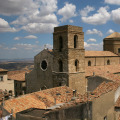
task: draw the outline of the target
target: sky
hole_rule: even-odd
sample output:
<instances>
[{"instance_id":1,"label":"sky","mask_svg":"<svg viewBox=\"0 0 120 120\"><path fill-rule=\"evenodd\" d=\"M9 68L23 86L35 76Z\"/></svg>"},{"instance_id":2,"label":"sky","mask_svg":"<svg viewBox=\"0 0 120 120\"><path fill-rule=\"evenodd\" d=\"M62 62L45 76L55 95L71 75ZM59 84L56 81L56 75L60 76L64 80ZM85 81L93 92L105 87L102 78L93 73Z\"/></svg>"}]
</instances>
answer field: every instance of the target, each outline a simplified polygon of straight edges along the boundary
<instances>
[{"instance_id":1,"label":"sky","mask_svg":"<svg viewBox=\"0 0 120 120\"><path fill-rule=\"evenodd\" d=\"M58 26L67 25L73 25L83 27L84 37L84 42L85 50L103 50L103 39L114 32L120 32L120 0L0 0L0 59L13 59L32 58L42 50L46 47L50 49L54 48L53 47L53 28Z\"/></svg>"}]
</instances>

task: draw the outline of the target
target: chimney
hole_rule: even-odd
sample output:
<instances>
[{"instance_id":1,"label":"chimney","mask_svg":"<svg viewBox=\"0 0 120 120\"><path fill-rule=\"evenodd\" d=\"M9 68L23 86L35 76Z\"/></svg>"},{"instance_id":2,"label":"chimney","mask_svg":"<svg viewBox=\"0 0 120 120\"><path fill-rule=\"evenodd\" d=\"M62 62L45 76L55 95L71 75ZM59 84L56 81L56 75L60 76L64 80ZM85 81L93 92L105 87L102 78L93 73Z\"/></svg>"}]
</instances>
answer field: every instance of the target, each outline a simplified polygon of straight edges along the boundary
<instances>
[{"instance_id":1,"label":"chimney","mask_svg":"<svg viewBox=\"0 0 120 120\"><path fill-rule=\"evenodd\" d=\"M76 97L76 90L73 90L73 97Z\"/></svg>"}]
</instances>

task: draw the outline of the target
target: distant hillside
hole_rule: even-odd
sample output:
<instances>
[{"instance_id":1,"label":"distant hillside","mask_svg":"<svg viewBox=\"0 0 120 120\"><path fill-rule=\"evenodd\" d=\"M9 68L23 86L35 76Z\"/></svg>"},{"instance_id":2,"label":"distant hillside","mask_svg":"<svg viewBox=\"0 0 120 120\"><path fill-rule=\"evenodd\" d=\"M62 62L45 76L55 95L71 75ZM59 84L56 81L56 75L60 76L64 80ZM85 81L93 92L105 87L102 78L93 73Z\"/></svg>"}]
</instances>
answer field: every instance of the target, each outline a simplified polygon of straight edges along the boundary
<instances>
[{"instance_id":1,"label":"distant hillside","mask_svg":"<svg viewBox=\"0 0 120 120\"><path fill-rule=\"evenodd\" d=\"M13 60L0 60L0 68L7 69L8 71L17 70L32 70L34 67L34 63L32 59L27 60L29 59L25 59L19 60L21 59L15 60L17 59Z\"/></svg>"}]
</instances>

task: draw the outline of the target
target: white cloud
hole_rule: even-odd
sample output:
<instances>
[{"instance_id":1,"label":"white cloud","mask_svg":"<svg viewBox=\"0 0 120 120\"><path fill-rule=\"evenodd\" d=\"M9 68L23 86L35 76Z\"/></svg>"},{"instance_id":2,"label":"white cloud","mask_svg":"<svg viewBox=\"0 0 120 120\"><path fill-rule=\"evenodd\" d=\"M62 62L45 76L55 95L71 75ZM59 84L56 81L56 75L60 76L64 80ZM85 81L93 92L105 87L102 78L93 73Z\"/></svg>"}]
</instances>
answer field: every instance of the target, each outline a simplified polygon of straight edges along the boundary
<instances>
[{"instance_id":1,"label":"white cloud","mask_svg":"<svg viewBox=\"0 0 120 120\"><path fill-rule=\"evenodd\" d=\"M0 0L0 14L5 15L9 15L7 16L12 15L19 15L27 13L28 14L29 12L29 14L36 10L38 7L37 3L32 0Z\"/></svg>"},{"instance_id":2,"label":"white cloud","mask_svg":"<svg viewBox=\"0 0 120 120\"><path fill-rule=\"evenodd\" d=\"M115 10L112 10L111 15L112 15L112 19L115 23L120 24L120 8L119 8Z\"/></svg>"},{"instance_id":3,"label":"white cloud","mask_svg":"<svg viewBox=\"0 0 120 120\"><path fill-rule=\"evenodd\" d=\"M27 50L32 49L38 47L35 45L30 44L26 44L20 43L22 44L16 44L15 47L21 49L26 49Z\"/></svg>"},{"instance_id":4,"label":"white cloud","mask_svg":"<svg viewBox=\"0 0 120 120\"><path fill-rule=\"evenodd\" d=\"M107 34L111 34L115 32L114 30L110 29L109 29L107 33Z\"/></svg>"},{"instance_id":5,"label":"white cloud","mask_svg":"<svg viewBox=\"0 0 120 120\"><path fill-rule=\"evenodd\" d=\"M69 20L70 24L71 23L75 22L73 20Z\"/></svg>"},{"instance_id":6,"label":"white cloud","mask_svg":"<svg viewBox=\"0 0 120 120\"><path fill-rule=\"evenodd\" d=\"M65 2L65 6L63 8L59 9L57 14L63 16L60 20L62 22L64 22L69 19L76 16L76 6L72 4L66 3Z\"/></svg>"},{"instance_id":7,"label":"white cloud","mask_svg":"<svg viewBox=\"0 0 120 120\"><path fill-rule=\"evenodd\" d=\"M25 36L24 38L29 39L37 39L37 37L33 35L27 35L29 36Z\"/></svg>"},{"instance_id":8,"label":"white cloud","mask_svg":"<svg viewBox=\"0 0 120 120\"><path fill-rule=\"evenodd\" d=\"M57 10L57 0L49 0L51 1L45 0L35 0L34 3L37 7L35 7L35 10L34 8L32 12L30 9L31 13L27 12L23 13L15 20L11 22L11 24L20 26L21 28L22 29L32 33L46 33L50 32L49 33L53 31L53 27L58 26L59 22L58 24L57 17L54 12L58 11ZM51 30L50 28L51 26Z\"/></svg>"},{"instance_id":9,"label":"white cloud","mask_svg":"<svg viewBox=\"0 0 120 120\"><path fill-rule=\"evenodd\" d=\"M84 42L84 44L85 50L89 50L98 51L102 51L103 49L103 42L102 42L98 44L92 44L94 43L90 44L86 43L88 42Z\"/></svg>"},{"instance_id":10,"label":"white cloud","mask_svg":"<svg viewBox=\"0 0 120 120\"><path fill-rule=\"evenodd\" d=\"M31 23L27 24L27 25L22 27L22 29L27 31L31 33L49 33L53 32L53 28L57 26L57 24L54 24L50 23L52 24L48 23L49 24L45 23L47 24L43 23Z\"/></svg>"},{"instance_id":11,"label":"white cloud","mask_svg":"<svg viewBox=\"0 0 120 120\"><path fill-rule=\"evenodd\" d=\"M86 41L88 42L96 42L96 39L92 38L91 38Z\"/></svg>"},{"instance_id":12,"label":"white cloud","mask_svg":"<svg viewBox=\"0 0 120 120\"><path fill-rule=\"evenodd\" d=\"M96 29L92 29L94 30L87 30L86 34L98 34L99 36L103 36L103 33L100 31Z\"/></svg>"},{"instance_id":13,"label":"white cloud","mask_svg":"<svg viewBox=\"0 0 120 120\"><path fill-rule=\"evenodd\" d=\"M0 32L17 32L17 31L13 26L13 28L9 26L8 22L1 18L0 19Z\"/></svg>"},{"instance_id":14,"label":"white cloud","mask_svg":"<svg viewBox=\"0 0 120 120\"><path fill-rule=\"evenodd\" d=\"M120 5L120 0L105 0L105 3L117 5Z\"/></svg>"},{"instance_id":15,"label":"white cloud","mask_svg":"<svg viewBox=\"0 0 120 120\"><path fill-rule=\"evenodd\" d=\"M109 7L107 5L106 7L102 7L98 10L96 14L94 14L91 16L86 16L81 18L83 22L90 24L97 25L105 24L108 20L110 20L111 15L109 15L111 14L107 11Z\"/></svg>"},{"instance_id":16,"label":"white cloud","mask_svg":"<svg viewBox=\"0 0 120 120\"><path fill-rule=\"evenodd\" d=\"M82 10L80 10L80 15L83 16L87 16L89 12L96 10L95 9L95 8L88 5Z\"/></svg>"},{"instance_id":17,"label":"white cloud","mask_svg":"<svg viewBox=\"0 0 120 120\"><path fill-rule=\"evenodd\" d=\"M14 40L18 40L22 38L21 37L15 37Z\"/></svg>"}]
</instances>

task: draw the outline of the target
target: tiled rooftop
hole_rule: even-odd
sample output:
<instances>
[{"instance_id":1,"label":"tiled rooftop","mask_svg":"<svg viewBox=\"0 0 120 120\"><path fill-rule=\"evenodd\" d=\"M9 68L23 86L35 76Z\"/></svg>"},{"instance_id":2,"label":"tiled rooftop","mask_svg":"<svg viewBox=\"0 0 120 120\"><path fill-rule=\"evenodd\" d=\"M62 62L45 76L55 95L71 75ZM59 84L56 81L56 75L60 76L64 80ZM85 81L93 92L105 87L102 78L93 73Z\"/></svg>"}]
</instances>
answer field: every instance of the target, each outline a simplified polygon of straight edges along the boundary
<instances>
[{"instance_id":1,"label":"tiled rooftop","mask_svg":"<svg viewBox=\"0 0 120 120\"><path fill-rule=\"evenodd\" d=\"M115 105L115 107L120 107L120 97L119 97L116 102Z\"/></svg>"},{"instance_id":2,"label":"tiled rooftop","mask_svg":"<svg viewBox=\"0 0 120 120\"><path fill-rule=\"evenodd\" d=\"M81 95L77 93L75 98L74 101L71 101L72 98L74 98L73 95L73 90L70 88L65 86L59 87L48 89L41 91L36 92L29 94L24 95L17 98L15 98L8 100L5 101L5 105L4 108L9 112L11 112L11 109L13 109L13 117L14 115L14 118L16 113L30 108L34 108L45 109L55 105L55 98L56 100L56 104L65 103L70 103L68 104L64 104L63 107L68 106L70 106L76 103L81 103L89 101L93 101L91 100L96 99L102 95L113 90L115 90L117 89L119 85L117 83L113 82L107 82L109 83L103 82L101 85L100 84L96 90L94 90L92 94L90 92L89 94L87 93L83 95Z\"/></svg>"},{"instance_id":3,"label":"tiled rooftop","mask_svg":"<svg viewBox=\"0 0 120 120\"><path fill-rule=\"evenodd\" d=\"M85 51L85 57L92 57L96 56L97 57L102 56L100 57L105 56L118 56L118 55L113 53L109 51Z\"/></svg>"},{"instance_id":4,"label":"tiled rooftop","mask_svg":"<svg viewBox=\"0 0 120 120\"><path fill-rule=\"evenodd\" d=\"M92 57L97 56L95 57L102 56L100 57L107 56L117 56L119 55L112 53L114 52L106 51L85 51L85 57ZM48 52L51 53L53 52L53 50L49 50L48 48Z\"/></svg>"},{"instance_id":5,"label":"tiled rooftop","mask_svg":"<svg viewBox=\"0 0 120 120\"><path fill-rule=\"evenodd\" d=\"M92 76L94 71L95 75L97 75L109 73L120 73L120 64L118 65L113 65L99 66L91 66L85 67L85 75L88 76Z\"/></svg>"},{"instance_id":6,"label":"tiled rooftop","mask_svg":"<svg viewBox=\"0 0 120 120\"><path fill-rule=\"evenodd\" d=\"M25 81L25 73L28 73L30 71L9 71L8 74L8 79L20 81Z\"/></svg>"},{"instance_id":7,"label":"tiled rooftop","mask_svg":"<svg viewBox=\"0 0 120 120\"><path fill-rule=\"evenodd\" d=\"M42 91L36 92L29 94L27 94L17 98L15 98L8 100L5 101L5 105L4 107L9 113L13 108L13 112L14 118L16 113L30 108L35 108L46 109L46 107L49 107L54 105L55 103L55 97L56 99L56 104L61 103L71 100L72 96L72 89L68 88L70 87L62 86L64 87L58 87L50 89L47 89ZM69 91L69 93L65 93L68 91Z\"/></svg>"},{"instance_id":8,"label":"tiled rooftop","mask_svg":"<svg viewBox=\"0 0 120 120\"><path fill-rule=\"evenodd\" d=\"M8 70L0 68L0 72L7 72Z\"/></svg>"},{"instance_id":9,"label":"tiled rooftop","mask_svg":"<svg viewBox=\"0 0 120 120\"><path fill-rule=\"evenodd\" d=\"M101 95L111 91L114 90L116 90L119 86L119 84L115 82L104 82L100 84L93 92L94 95L101 96Z\"/></svg>"}]
</instances>

